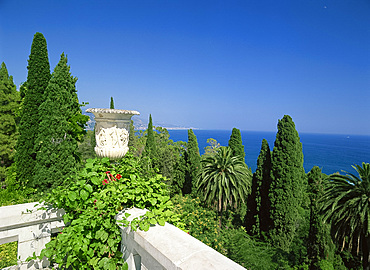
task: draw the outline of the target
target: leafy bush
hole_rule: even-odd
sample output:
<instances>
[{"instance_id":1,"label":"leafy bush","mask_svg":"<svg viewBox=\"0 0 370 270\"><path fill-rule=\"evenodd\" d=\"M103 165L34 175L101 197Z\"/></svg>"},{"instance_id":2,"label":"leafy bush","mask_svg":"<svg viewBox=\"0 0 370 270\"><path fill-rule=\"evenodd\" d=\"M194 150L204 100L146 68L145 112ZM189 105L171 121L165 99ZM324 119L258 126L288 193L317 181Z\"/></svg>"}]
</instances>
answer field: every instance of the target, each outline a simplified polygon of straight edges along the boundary
<instances>
[{"instance_id":1,"label":"leafy bush","mask_svg":"<svg viewBox=\"0 0 370 270\"><path fill-rule=\"evenodd\" d=\"M18 242L13 242L9 243L0 245L0 269L17 264L17 250Z\"/></svg>"},{"instance_id":2,"label":"leafy bush","mask_svg":"<svg viewBox=\"0 0 370 270\"><path fill-rule=\"evenodd\" d=\"M27 182L21 182L16 179L16 167L14 162L7 170L7 177L5 181L5 188L0 188L0 206L12 205L30 202L40 199L40 194L37 194L35 190L26 186ZM39 197L35 199L38 195Z\"/></svg>"},{"instance_id":3,"label":"leafy bush","mask_svg":"<svg viewBox=\"0 0 370 270\"><path fill-rule=\"evenodd\" d=\"M134 207L151 210L143 218L134 220L131 224L134 229L148 230L150 226L158 223L163 226L166 220L176 224L179 219L171 212L172 205L161 175L157 175L153 177L142 177L139 164L136 159L129 155L118 162L111 164L108 158L98 159L88 159L86 164L76 179L69 179L67 186L54 189L46 201L53 207L62 208L66 211L64 218L66 226L58 235L56 239L48 243L39 258L46 256L49 260L58 264L60 268L87 269L127 269L127 264L124 264L120 250L121 234L115 218L118 212L124 209ZM128 221L124 219L122 223L128 225Z\"/></svg>"},{"instance_id":4,"label":"leafy bush","mask_svg":"<svg viewBox=\"0 0 370 270\"><path fill-rule=\"evenodd\" d=\"M223 254L226 255L227 251L224 244L223 230L219 230L217 214L215 211L203 207L201 202L199 198L194 198L189 195L185 196L176 195L171 199L174 204L174 212L179 215L185 229L189 234L211 247Z\"/></svg>"}]
</instances>

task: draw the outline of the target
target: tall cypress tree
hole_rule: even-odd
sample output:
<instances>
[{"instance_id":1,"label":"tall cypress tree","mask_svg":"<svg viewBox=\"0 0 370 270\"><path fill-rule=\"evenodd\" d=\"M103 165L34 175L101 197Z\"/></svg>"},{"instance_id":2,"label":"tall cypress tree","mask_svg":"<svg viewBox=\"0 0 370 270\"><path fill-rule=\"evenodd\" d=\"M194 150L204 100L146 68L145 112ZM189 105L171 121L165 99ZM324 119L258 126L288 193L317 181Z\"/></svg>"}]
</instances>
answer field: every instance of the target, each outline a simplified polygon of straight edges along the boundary
<instances>
[{"instance_id":1,"label":"tall cypress tree","mask_svg":"<svg viewBox=\"0 0 370 270\"><path fill-rule=\"evenodd\" d=\"M70 68L67 64L67 58L62 53L59 63L55 68L46 91L46 100L39 106L40 118L40 122L38 131L38 135L35 142L35 147L37 151L35 173L32 183L33 187L38 188L42 190L58 186L64 182L68 176L72 176L75 172L79 161L77 140L72 123L75 115L77 114L79 107L78 100L76 103L75 86L77 79L71 75Z\"/></svg>"},{"instance_id":2,"label":"tall cypress tree","mask_svg":"<svg viewBox=\"0 0 370 270\"><path fill-rule=\"evenodd\" d=\"M197 180L198 174L201 168L200 159L201 161L199 150L197 139L192 129L189 129L188 132L187 155L187 161L186 159L187 165L187 170L186 175L185 182L183 186L183 194L188 194L192 193L193 195L196 191L196 187L195 184Z\"/></svg>"},{"instance_id":3,"label":"tall cypress tree","mask_svg":"<svg viewBox=\"0 0 370 270\"><path fill-rule=\"evenodd\" d=\"M235 128L233 128L232 133L229 140L228 145L232 150L234 156L238 155L245 159L245 155L244 146L242 143L241 133L239 129Z\"/></svg>"},{"instance_id":4,"label":"tall cypress tree","mask_svg":"<svg viewBox=\"0 0 370 270\"><path fill-rule=\"evenodd\" d=\"M265 233L271 228L272 224L270 217L270 211L271 205L269 197L270 188L271 184L271 155L269 146L267 140L263 139L261 148L260 153L257 160L257 169L253 175L252 182L252 193L248 198L247 205L246 228L249 233L255 235L261 236Z\"/></svg>"},{"instance_id":5,"label":"tall cypress tree","mask_svg":"<svg viewBox=\"0 0 370 270\"><path fill-rule=\"evenodd\" d=\"M22 109L20 115L19 132L19 136L16 147L17 152L15 157L17 166L16 168L17 174L17 178L25 182L29 181L33 178L36 159L35 142L37 136L40 119L39 107L45 99L45 91L50 79L50 66L48 58L48 54L46 41L44 37L41 33L35 33L32 44L27 68L28 72L25 95L22 104Z\"/></svg>"},{"instance_id":6,"label":"tall cypress tree","mask_svg":"<svg viewBox=\"0 0 370 270\"><path fill-rule=\"evenodd\" d=\"M152 120L152 117L150 113L149 120L147 131L147 137L146 144L144 150L144 156L146 156L150 157L151 161L155 163L157 158L157 152L154 135Z\"/></svg>"},{"instance_id":7,"label":"tall cypress tree","mask_svg":"<svg viewBox=\"0 0 370 270\"><path fill-rule=\"evenodd\" d=\"M130 120L129 133L129 140L128 144L129 150L132 154L133 153L133 149L131 148L135 147L137 138L136 138L135 134L135 130L133 122L133 120Z\"/></svg>"},{"instance_id":8,"label":"tall cypress tree","mask_svg":"<svg viewBox=\"0 0 370 270\"><path fill-rule=\"evenodd\" d=\"M110 109L115 109L114 105L114 101L112 96L110 102Z\"/></svg>"},{"instance_id":9,"label":"tall cypress tree","mask_svg":"<svg viewBox=\"0 0 370 270\"><path fill-rule=\"evenodd\" d=\"M325 237L328 233L322 221L322 219L319 213L320 209L319 207L318 200L323 196L324 192L324 186L321 169L315 165L308 174L308 188L310 200L310 224L308 241L307 248L307 256L309 260L310 264L310 269L321 269L319 265L320 260L325 259L325 253L326 246L325 239L330 237Z\"/></svg>"},{"instance_id":10,"label":"tall cypress tree","mask_svg":"<svg viewBox=\"0 0 370 270\"><path fill-rule=\"evenodd\" d=\"M2 182L5 181L7 168L13 163L14 159L16 141L18 136L16 124L16 113L19 107L20 100L20 96L16 89L12 76L9 76L5 63L3 62L0 69L0 186L2 186Z\"/></svg>"},{"instance_id":11,"label":"tall cypress tree","mask_svg":"<svg viewBox=\"0 0 370 270\"><path fill-rule=\"evenodd\" d=\"M273 226L269 233L274 245L286 251L288 251L296 233L298 220L300 219L299 212L303 198L303 193L306 187L305 178L305 174L303 166L303 160L302 145L300 141L298 133L295 128L295 124L290 116L286 115L278 122L278 130L272 155L271 184L271 191L269 195L271 202L271 218L273 221Z\"/></svg>"}]
</instances>

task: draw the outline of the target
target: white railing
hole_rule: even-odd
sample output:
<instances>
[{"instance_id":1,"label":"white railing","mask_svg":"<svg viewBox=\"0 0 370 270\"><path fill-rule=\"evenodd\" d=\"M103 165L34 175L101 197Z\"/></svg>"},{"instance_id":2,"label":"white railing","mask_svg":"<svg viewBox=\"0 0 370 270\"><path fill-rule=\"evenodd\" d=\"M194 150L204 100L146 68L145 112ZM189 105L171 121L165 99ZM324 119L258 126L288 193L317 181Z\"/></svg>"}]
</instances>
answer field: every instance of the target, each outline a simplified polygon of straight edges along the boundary
<instances>
[{"instance_id":1,"label":"white railing","mask_svg":"<svg viewBox=\"0 0 370 270\"><path fill-rule=\"evenodd\" d=\"M166 223L165 226L156 225L151 227L148 232L140 231L133 231L128 227L121 227L122 236L121 249L124 254L124 259L128 262L130 270L153 270L166 269L171 270L216 269L233 270L246 269L219 253L188 234L170 224ZM10 269L40 269L49 265L48 260L38 261L24 262L28 257L33 255L34 251L38 256L41 251L50 240L51 234L59 231L64 225L62 217L65 211L52 209L44 210L37 210L40 206L35 207L35 203L29 203L10 206L0 207L0 244L4 244L10 242L18 241L18 265ZM130 219L137 217L144 214L146 210L133 208L125 211L131 214ZM122 211L117 215L117 219L126 212Z\"/></svg>"},{"instance_id":2,"label":"white railing","mask_svg":"<svg viewBox=\"0 0 370 270\"><path fill-rule=\"evenodd\" d=\"M121 248L125 259L128 262L130 270L157 270L161 269L174 270L191 270L195 269L199 270L204 269L210 270L214 269L233 270L246 269L200 241L174 226L166 222L165 226L156 225L151 227L147 232L143 231L133 231L128 227L121 227L122 237L122 244ZM146 210L132 208L126 211L130 214L129 221L146 213ZM118 220L125 212L121 212L117 217Z\"/></svg>"},{"instance_id":3,"label":"white railing","mask_svg":"<svg viewBox=\"0 0 370 270\"><path fill-rule=\"evenodd\" d=\"M42 206L40 205L35 207L36 203L25 203L27 204L22 204L0 207L0 244L3 244L16 241L18 242L18 253L17 257L19 264L13 269L36 269L48 266L49 262L46 260L25 262L26 259L34 253L39 256L41 251L50 240L51 234L58 231L64 226L63 219L64 210L49 209L47 210L37 210Z\"/></svg>"}]
</instances>

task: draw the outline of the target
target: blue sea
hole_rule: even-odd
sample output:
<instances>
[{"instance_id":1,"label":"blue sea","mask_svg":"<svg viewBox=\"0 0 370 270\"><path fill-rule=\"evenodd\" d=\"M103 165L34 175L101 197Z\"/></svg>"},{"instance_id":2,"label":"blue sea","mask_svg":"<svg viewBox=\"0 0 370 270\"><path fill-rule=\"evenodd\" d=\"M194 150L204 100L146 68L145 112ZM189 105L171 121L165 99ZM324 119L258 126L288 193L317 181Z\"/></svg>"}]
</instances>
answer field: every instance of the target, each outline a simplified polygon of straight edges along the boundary
<instances>
[{"instance_id":1,"label":"blue sea","mask_svg":"<svg viewBox=\"0 0 370 270\"><path fill-rule=\"evenodd\" d=\"M321 168L323 173L328 174L345 171L357 175L351 165L357 164L361 165L363 162L370 163L370 136L352 135L318 134L299 133L301 143L302 142L304 158L304 167L306 172L309 172L313 166L317 166ZM257 160L261 147L262 139L266 139L272 152L277 132L267 132L241 131L242 140L245 148L246 158L247 165L252 168L253 173L256 170ZM223 146L227 146L231 134L231 130L193 130L197 138L200 151L200 155L204 153L204 148L208 145L206 142L209 137L215 139ZM170 138L174 141L187 141L187 130L169 130Z\"/></svg>"}]
</instances>

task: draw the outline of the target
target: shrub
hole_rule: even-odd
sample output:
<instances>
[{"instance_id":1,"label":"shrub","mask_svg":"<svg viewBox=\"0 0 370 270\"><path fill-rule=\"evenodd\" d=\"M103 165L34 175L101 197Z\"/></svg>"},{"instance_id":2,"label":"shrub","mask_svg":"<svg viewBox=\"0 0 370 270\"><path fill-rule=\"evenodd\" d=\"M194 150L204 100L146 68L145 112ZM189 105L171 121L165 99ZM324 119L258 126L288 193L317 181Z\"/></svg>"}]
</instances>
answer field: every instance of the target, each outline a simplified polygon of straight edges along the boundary
<instances>
[{"instance_id":1,"label":"shrub","mask_svg":"<svg viewBox=\"0 0 370 270\"><path fill-rule=\"evenodd\" d=\"M58 264L60 268L85 269L127 269L127 265L123 262L120 250L121 234L115 218L118 212L124 209L134 207L145 208L151 211L141 218L133 221L131 225L134 229L138 228L147 231L151 225L158 223L163 226L166 220L175 223L179 220L171 211L172 205L161 175L157 175L153 177L142 177L139 165L136 159L129 155L118 162L111 164L108 158L98 159L88 159L86 164L76 179L69 179L67 186L54 189L46 201L53 207L62 208L66 211L64 218L66 226L55 239L48 243L39 258L46 256L49 260ZM128 225L127 220L123 219L123 224Z\"/></svg>"}]
</instances>

